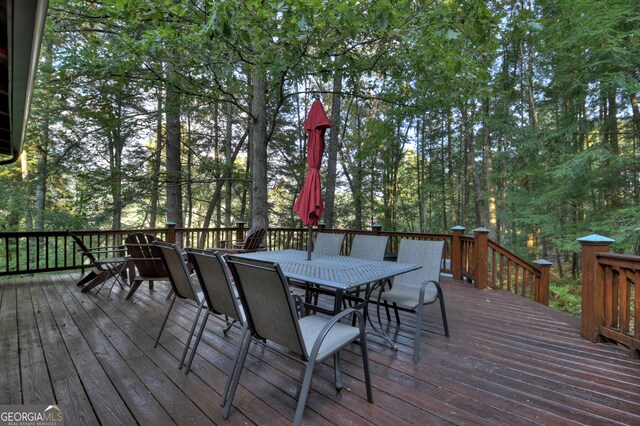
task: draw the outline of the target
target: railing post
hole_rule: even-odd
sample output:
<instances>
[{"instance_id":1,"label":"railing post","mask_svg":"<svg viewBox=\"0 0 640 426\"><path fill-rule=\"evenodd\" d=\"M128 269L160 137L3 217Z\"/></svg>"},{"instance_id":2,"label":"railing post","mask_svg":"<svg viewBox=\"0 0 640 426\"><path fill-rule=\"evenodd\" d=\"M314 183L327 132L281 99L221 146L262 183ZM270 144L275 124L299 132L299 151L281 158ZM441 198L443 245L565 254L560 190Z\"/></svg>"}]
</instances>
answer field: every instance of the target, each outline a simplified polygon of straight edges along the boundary
<instances>
[{"instance_id":1,"label":"railing post","mask_svg":"<svg viewBox=\"0 0 640 426\"><path fill-rule=\"evenodd\" d=\"M453 278L457 280L462 280L462 244L461 237L466 228L462 226L456 226L452 228L453 234L451 248L451 269Z\"/></svg>"},{"instance_id":2,"label":"railing post","mask_svg":"<svg viewBox=\"0 0 640 426\"><path fill-rule=\"evenodd\" d=\"M475 287L483 290L487 288L488 276L488 235L490 231L485 228L480 227L473 230L474 234L474 263L473 278Z\"/></svg>"},{"instance_id":3,"label":"railing post","mask_svg":"<svg viewBox=\"0 0 640 426\"><path fill-rule=\"evenodd\" d=\"M166 242L170 243L175 244L176 240L176 222L168 221L167 223L166 221L167 231Z\"/></svg>"},{"instance_id":4,"label":"railing post","mask_svg":"<svg viewBox=\"0 0 640 426\"><path fill-rule=\"evenodd\" d=\"M324 222L319 222L317 225L318 229L321 231L325 230L326 228L326 223Z\"/></svg>"},{"instance_id":5,"label":"railing post","mask_svg":"<svg viewBox=\"0 0 640 426\"><path fill-rule=\"evenodd\" d=\"M237 220L239 221L236 221L237 228L236 232L236 236L235 240L238 241L242 241L244 238L244 228L246 223L241 220ZM233 241L231 244L232 245Z\"/></svg>"},{"instance_id":6,"label":"railing post","mask_svg":"<svg viewBox=\"0 0 640 426\"><path fill-rule=\"evenodd\" d=\"M535 301L544 305L548 306L549 298L550 269L550 267L554 264L544 259L540 259L532 262L537 266L540 273L539 279L536 284L536 290Z\"/></svg>"},{"instance_id":7,"label":"railing post","mask_svg":"<svg viewBox=\"0 0 640 426\"><path fill-rule=\"evenodd\" d=\"M372 230L372 234L377 235L379 234L382 228L382 224L374 224L371 226Z\"/></svg>"},{"instance_id":8,"label":"railing post","mask_svg":"<svg viewBox=\"0 0 640 426\"><path fill-rule=\"evenodd\" d=\"M615 240L594 234L578 239L582 247L582 322L581 333L583 337L593 342L598 342L602 340L597 330L600 325L603 325L605 304L604 303L604 290L602 286L604 281L603 270L599 265L596 257L596 253L608 252L611 244Z\"/></svg>"}]
</instances>

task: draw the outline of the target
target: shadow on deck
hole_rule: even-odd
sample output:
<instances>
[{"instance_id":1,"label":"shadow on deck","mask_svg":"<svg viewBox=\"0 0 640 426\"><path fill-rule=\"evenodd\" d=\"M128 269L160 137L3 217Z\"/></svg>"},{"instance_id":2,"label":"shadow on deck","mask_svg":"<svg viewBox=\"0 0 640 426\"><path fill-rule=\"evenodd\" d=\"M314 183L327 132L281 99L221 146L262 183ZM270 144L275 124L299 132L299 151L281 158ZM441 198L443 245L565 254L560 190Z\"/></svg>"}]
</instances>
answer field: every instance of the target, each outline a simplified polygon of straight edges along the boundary
<instances>
[{"instance_id":1,"label":"shadow on deck","mask_svg":"<svg viewBox=\"0 0 640 426\"><path fill-rule=\"evenodd\" d=\"M401 326L388 329L400 348L395 353L373 334L369 341L375 404L367 403L360 357L356 345L343 356L344 391L337 394L333 385L333 369L326 364L317 367L303 420L305 424L549 424L640 424L640 361L627 359L628 350L609 344L593 344L580 337L579 320L505 291L478 291L461 282L445 279L443 285L452 337L445 338L437 305L428 306L420 364L412 364L412 329L415 317L403 312ZM75 285L77 273L6 281L0 285L0 404L59 404L69 424L157 424L282 424L291 423L304 370L299 364L262 347L252 346L228 422L223 419L219 399L240 333L234 326L227 336L222 335L222 321L211 318L189 376L176 366L196 308L177 304L157 348L153 348L154 338L166 308L167 284L158 282L153 293L144 284L130 301L124 300L125 292L115 287L109 299L106 292L83 294Z\"/></svg>"}]
</instances>

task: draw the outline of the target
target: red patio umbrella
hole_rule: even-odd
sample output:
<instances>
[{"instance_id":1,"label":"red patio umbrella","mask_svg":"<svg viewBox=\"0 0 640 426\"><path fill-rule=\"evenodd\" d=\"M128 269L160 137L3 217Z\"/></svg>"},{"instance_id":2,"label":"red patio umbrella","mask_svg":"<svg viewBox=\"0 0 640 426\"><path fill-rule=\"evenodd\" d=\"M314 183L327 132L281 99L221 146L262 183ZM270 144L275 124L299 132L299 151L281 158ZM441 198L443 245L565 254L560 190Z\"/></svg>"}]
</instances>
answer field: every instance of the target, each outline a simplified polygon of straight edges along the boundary
<instances>
[{"instance_id":1,"label":"red patio umbrella","mask_svg":"<svg viewBox=\"0 0 640 426\"><path fill-rule=\"evenodd\" d=\"M324 142L324 132L332 125L327 117L322 104L319 100L315 100L312 105L304 126L305 131L309 133L307 152L308 171L304 185L294 205L294 210L300 217L304 225L308 226L309 230L309 235L307 247L308 255L309 260L311 257L311 227L317 224L324 211L324 207L322 199L320 175L319 171L321 166L325 143Z\"/></svg>"}]
</instances>

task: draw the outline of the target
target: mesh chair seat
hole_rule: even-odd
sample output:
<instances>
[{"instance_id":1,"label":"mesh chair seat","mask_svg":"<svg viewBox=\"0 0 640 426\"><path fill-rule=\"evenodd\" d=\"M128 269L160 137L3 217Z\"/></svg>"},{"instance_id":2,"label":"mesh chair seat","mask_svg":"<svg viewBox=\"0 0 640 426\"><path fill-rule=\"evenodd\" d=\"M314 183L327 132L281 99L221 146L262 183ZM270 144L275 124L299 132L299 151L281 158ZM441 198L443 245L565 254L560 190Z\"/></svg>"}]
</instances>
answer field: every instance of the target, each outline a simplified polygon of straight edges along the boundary
<instances>
[{"instance_id":1,"label":"mesh chair seat","mask_svg":"<svg viewBox=\"0 0 640 426\"><path fill-rule=\"evenodd\" d=\"M394 287L390 290L384 291L381 298L388 302L395 303L400 306L409 308L414 310L420 305L419 292L413 291L408 291L404 289L397 289ZM432 303L437 299L438 293L437 288L433 282L429 282L425 290L424 299L424 304Z\"/></svg>"},{"instance_id":2,"label":"mesh chair seat","mask_svg":"<svg viewBox=\"0 0 640 426\"><path fill-rule=\"evenodd\" d=\"M359 329L350 325L341 323L337 323L329 332L322 342L316 360L321 361L332 355L346 345L359 337ZM299 324L301 332L307 352L311 353L314 343L320 334L324 326L329 322L328 318L317 315L310 315L300 319Z\"/></svg>"}]
</instances>

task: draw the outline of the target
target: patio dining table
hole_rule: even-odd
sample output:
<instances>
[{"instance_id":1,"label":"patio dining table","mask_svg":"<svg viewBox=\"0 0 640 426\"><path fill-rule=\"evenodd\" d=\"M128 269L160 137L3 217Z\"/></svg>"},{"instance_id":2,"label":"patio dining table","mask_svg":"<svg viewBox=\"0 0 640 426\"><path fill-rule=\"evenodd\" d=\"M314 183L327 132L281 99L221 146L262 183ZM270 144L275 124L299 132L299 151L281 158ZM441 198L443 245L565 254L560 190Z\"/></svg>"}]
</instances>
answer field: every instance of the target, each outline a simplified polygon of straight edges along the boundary
<instances>
[{"instance_id":1,"label":"patio dining table","mask_svg":"<svg viewBox=\"0 0 640 426\"><path fill-rule=\"evenodd\" d=\"M274 262L279 264L286 278L330 289L335 292L333 313L339 313L342 309L345 293L365 287L367 288L362 306L366 309L366 304L371 293L389 278L421 268L420 265L368 259L347 256L312 253L312 258L308 260L306 251L288 249L284 250L264 251L240 254L236 257ZM386 340L393 349L397 348L384 333L376 328L371 321L368 321L375 332Z\"/></svg>"}]
</instances>

